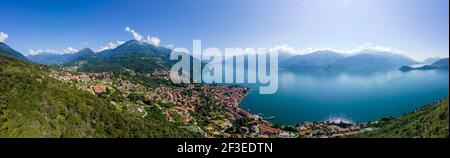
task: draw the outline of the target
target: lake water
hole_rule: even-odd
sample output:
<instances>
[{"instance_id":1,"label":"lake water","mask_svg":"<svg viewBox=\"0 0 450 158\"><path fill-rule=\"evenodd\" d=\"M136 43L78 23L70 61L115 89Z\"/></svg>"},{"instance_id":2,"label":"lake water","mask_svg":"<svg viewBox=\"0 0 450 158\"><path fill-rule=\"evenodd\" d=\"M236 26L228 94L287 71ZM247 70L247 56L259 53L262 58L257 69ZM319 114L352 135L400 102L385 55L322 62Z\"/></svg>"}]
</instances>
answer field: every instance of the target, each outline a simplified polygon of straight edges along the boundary
<instances>
[{"instance_id":1,"label":"lake water","mask_svg":"<svg viewBox=\"0 0 450 158\"><path fill-rule=\"evenodd\" d=\"M449 87L449 74L448 70L436 70L403 72L396 70L368 73L353 73L323 72L319 73L293 72L286 70L279 70L279 84L278 91L274 94L265 95L258 93L258 85L254 84L245 84L251 87L252 91L239 106L255 114L262 114L267 117L274 116L270 121L281 124L294 124L309 121L315 121L326 120L332 118L337 118L349 120L353 122L363 122L375 120L388 116L393 116L412 111L424 105L438 100L448 95Z\"/></svg>"}]
</instances>

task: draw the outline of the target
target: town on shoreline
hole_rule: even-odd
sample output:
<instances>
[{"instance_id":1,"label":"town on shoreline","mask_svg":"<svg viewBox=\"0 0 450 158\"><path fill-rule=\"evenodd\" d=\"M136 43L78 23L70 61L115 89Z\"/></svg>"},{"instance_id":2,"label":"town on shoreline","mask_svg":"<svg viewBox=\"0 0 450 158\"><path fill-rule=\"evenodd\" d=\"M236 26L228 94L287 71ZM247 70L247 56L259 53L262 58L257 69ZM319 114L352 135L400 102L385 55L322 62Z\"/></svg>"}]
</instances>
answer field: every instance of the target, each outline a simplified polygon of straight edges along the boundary
<instances>
[{"instance_id":1,"label":"town on shoreline","mask_svg":"<svg viewBox=\"0 0 450 158\"><path fill-rule=\"evenodd\" d=\"M232 85L186 83L174 85L169 84L169 72L165 70L154 71L153 73L141 74L128 70L120 73L106 72L97 73L89 72L78 72L76 67L70 67L66 68L52 69L51 76L61 81L76 84L78 88L108 100L111 105L115 107L118 111L125 111L145 117L148 113L149 108L154 108L161 110L166 119L179 125L195 132L199 132L206 137L232 138L339 138L354 134L371 130L370 128L362 129L357 125L341 120L334 120L311 122L304 122L300 124L283 126L273 124L260 115L253 114L239 107L240 103L251 90L247 87ZM143 85L142 82L136 82L135 77L152 78L168 82L153 86Z\"/></svg>"}]
</instances>

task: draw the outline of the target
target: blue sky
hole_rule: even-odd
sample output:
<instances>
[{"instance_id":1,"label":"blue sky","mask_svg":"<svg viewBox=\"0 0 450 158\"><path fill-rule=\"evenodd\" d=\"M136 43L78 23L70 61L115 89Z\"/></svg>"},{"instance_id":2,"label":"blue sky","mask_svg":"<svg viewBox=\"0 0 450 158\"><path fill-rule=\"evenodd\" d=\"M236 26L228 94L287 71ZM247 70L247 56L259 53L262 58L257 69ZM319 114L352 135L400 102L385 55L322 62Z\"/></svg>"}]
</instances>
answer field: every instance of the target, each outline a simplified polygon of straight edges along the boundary
<instances>
[{"instance_id":1,"label":"blue sky","mask_svg":"<svg viewBox=\"0 0 450 158\"><path fill-rule=\"evenodd\" d=\"M119 0L39 0L2 0L0 7L0 32L8 34L8 38L3 42L25 54L30 50L54 50L61 51L70 47L76 49L87 47L95 49L105 46L110 42L133 40L133 35L125 31L125 27L129 27L145 37L150 36L159 38L163 46L171 44L180 47L192 48L192 39L201 39L204 47L216 47L222 49L229 47L254 47L269 48L277 46L299 52L313 48L327 48L344 51L350 51L369 43L373 46L388 47L419 60L433 56L449 56L449 0L443 0L161 0L157 1Z\"/></svg>"}]
</instances>

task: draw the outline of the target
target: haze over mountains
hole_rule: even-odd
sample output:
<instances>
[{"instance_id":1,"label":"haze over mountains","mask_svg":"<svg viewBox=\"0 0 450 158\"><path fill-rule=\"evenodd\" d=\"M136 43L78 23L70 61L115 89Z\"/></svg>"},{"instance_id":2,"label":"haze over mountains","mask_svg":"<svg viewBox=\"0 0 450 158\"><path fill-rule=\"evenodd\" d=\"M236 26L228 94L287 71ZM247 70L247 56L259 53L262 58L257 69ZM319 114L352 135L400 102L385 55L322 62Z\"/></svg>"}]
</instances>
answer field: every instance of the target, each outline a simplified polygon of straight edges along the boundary
<instances>
[{"instance_id":1,"label":"haze over mountains","mask_svg":"<svg viewBox=\"0 0 450 158\"><path fill-rule=\"evenodd\" d=\"M32 61L37 63L49 65L60 65L71 62L77 60L79 60L86 57L95 55L95 54L91 49L87 48L84 49L72 54L62 54L46 53L42 53L34 55L28 55L27 58Z\"/></svg>"},{"instance_id":2,"label":"haze over mountains","mask_svg":"<svg viewBox=\"0 0 450 158\"><path fill-rule=\"evenodd\" d=\"M398 70L402 71L406 71L419 70L423 70L440 69L448 69L449 67L449 58L444 58L439 60L438 60L431 64L426 65L418 67L403 66Z\"/></svg>"},{"instance_id":3,"label":"haze over mountains","mask_svg":"<svg viewBox=\"0 0 450 158\"><path fill-rule=\"evenodd\" d=\"M329 50L323 50L321 51L317 51L309 54L303 55L298 55L281 62L281 66L289 69L298 71L319 70L342 71L376 70L380 69L395 68L406 65L411 65L419 63L404 55L387 52L371 50L363 50L355 53L351 55L346 55L342 54Z\"/></svg>"},{"instance_id":4,"label":"haze over mountains","mask_svg":"<svg viewBox=\"0 0 450 158\"><path fill-rule=\"evenodd\" d=\"M281 61L280 66L285 68L292 69L329 69L332 64L333 64L339 60L343 59L346 57L344 55L328 50L324 50L322 51L317 51L309 54L303 55L299 55L286 59L283 61Z\"/></svg>"},{"instance_id":5,"label":"haze over mountains","mask_svg":"<svg viewBox=\"0 0 450 158\"><path fill-rule=\"evenodd\" d=\"M148 43L134 40L131 40L113 49L110 49L95 53L89 47L72 54L59 54L43 53L35 55L30 55L26 57L2 43L0 48L10 56L16 57L23 60L29 60L40 64L70 66L79 66L81 70L88 71L101 71L119 68L127 68L139 72L150 72L159 68L167 69L177 61L170 60L170 55L171 49L163 47L159 47ZM409 66L422 63L427 64L431 64L440 59L436 57L428 59L422 62L416 61L404 55L383 51L372 50L366 49L349 55L340 53L330 50L322 50L302 55L297 55L287 52L279 51L279 66L293 71L373 71L393 68L397 69L403 66ZM226 61L232 58L227 58Z\"/></svg>"},{"instance_id":6,"label":"haze over mountains","mask_svg":"<svg viewBox=\"0 0 450 158\"><path fill-rule=\"evenodd\" d=\"M424 63L415 60L407 56L387 51L372 49L362 49L362 50L354 52L350 54L342 53L331 50L319 50L307 54L297 55L283 51L279 51L278 60L279 67L293 71L309 71L313 72L318 71L353 71L360 72L367 71L369 72L387 70L397 69L403 66L410 66ZM250 56L256 56L254 55L244 55L244 61L246 65ZM442 58L430 58L425 62L433 62ZM232 56L223 60L226 61L233 60ZM266 63L270 63L268 59Z\"/></svg>"},{"instance_id":7,"label":"haze over mountains","mask_svg":"<svg viewBox=\"0 0 450 158\"><path fill-rule=\"evenodd\" d=\"M429 57L431 58L427 58L421 62L423 63L421 64L426 64L427 65L432 64L437 61L443 59L442 57Z\"/></svg>"}]
</instances>

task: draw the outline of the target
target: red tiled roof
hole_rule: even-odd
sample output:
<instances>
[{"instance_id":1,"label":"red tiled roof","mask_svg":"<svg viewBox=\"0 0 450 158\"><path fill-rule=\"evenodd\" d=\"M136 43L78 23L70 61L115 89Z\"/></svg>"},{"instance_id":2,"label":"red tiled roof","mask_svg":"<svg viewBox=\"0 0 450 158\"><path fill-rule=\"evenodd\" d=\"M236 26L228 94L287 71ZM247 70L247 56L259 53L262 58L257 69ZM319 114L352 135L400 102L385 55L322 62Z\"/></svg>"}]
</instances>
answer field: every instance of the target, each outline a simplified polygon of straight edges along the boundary
<instances>
[{"instance_id":1,"label":"red tiled roof","mask_svg":"<svg viewBox=\"0 0 450 158\"><path fill-rule=\"evenodd\" d=\"M106 90L105 86L101 85L95 85L97 86L93 86L93 91L96 93L101 93L105 91Z\"/></svg>"}]
</instances>

